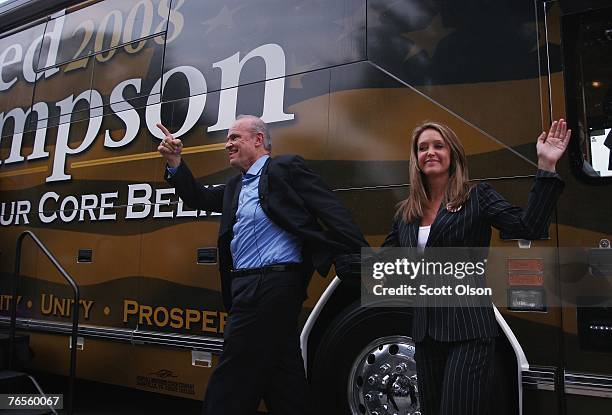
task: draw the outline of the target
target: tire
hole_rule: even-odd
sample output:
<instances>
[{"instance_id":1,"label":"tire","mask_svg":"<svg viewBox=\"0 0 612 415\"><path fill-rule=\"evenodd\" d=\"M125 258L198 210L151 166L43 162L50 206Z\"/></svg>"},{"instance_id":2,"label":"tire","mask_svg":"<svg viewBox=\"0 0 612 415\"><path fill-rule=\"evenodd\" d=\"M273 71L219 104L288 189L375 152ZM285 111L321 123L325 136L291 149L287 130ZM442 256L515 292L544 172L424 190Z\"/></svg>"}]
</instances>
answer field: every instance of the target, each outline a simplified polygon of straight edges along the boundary
<instances>
[{"instance_id":1,"label":"tire","mask_svg":"<svg viewBox=\"0 0 612 415\"><path fill-rule=\"evenodd\" d=\"M347 308L330 325L323 336L316 353L311 371L311 392L316 414L329 415L353 414L357 415L374 414L382 415L398 413L414 415L420 414L418 407L418 389L416 383L416 365L414 359L414 344L410 336L412 321L412 310L397 308L365 308L356 303Z\"/></svg>"}]
</instances>

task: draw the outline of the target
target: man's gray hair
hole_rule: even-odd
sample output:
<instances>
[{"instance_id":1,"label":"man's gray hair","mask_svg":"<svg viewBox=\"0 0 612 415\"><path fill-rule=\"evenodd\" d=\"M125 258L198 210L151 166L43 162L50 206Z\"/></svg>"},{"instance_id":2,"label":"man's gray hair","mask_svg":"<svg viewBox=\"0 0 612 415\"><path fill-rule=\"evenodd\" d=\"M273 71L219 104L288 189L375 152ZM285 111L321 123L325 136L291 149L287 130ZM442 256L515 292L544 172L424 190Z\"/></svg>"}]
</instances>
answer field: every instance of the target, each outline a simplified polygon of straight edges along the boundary
<instances>
[{"instance_id":1,"label":"man's gray hair","mask_svg":"<svg viewBox=\"0 0 612 415\"><path fill-rule=\"evenodd\" d=\"M273 151L272 150L272 142L270 133L267 125L261 118L251 115L241 115L236 116L236 120L244 119L248 119L251 121L250 126L250 130L252 134L262 133L264 138L263 144L265 149L269 152Z\"/></svg>"}]
</instances>

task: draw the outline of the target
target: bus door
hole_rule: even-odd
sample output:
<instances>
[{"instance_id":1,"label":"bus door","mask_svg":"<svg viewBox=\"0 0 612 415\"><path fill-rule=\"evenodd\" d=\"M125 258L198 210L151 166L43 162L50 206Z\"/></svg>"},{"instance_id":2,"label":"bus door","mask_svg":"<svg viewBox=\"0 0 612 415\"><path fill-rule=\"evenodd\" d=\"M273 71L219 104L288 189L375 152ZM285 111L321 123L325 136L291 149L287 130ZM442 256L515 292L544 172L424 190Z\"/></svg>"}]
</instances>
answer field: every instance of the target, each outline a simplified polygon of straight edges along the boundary
<instances>
[{"instance_id":1,"label":"bus door","mask_svg":"<svg viewBox=\"0 0 612 415\"><path fill-rule=\"evenodd\" d=\"M560 13L547 13L546 26L548 39L559 39L562 47L562 77L549 70L550 102L550 114L555 118L566 115L572 131L569 153L559 170L566 184L558 209L560 305L562 309L563 327L563 364L562 395L567 414L583 413L586 408L592 413L612 413L612 250L609 245L612 238L612 7L609 2L591 0L579 2L563 1L557 2L544 2L543 6L548 11L556 9ZM554 63L555 57L548 55L547 60Z\"/></svg>"}]
</instances>

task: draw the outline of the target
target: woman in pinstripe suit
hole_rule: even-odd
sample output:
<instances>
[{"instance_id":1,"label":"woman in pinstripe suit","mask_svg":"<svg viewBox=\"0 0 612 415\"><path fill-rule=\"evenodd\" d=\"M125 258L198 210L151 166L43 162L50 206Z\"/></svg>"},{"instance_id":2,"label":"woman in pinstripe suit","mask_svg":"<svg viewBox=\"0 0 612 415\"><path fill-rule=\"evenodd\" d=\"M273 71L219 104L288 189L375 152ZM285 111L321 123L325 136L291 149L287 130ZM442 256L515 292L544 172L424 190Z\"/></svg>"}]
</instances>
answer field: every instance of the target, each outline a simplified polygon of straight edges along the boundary
<instances>
[{"instance_id":1,"label":"woman in pinstripe suit","mask_svg":"<svg viewBox=\"0 0 612 415\"><path fill-rule=\"evenodd\" d=\"M465 152L457 136L449 127L439 123L427 122L417 127L412 134L410 165L410 188L408 198L400 203L392 229L382 246L395 247L489 247L492 226L523 239L535 239L547 234L551 214L564 184L555 172L555 165L566 149L570 135L565 120L553 121L549 133L543 132L537 139L538 168L526 210L511 205L487 183L469 184ZM424 415L477 415L487 413L489 387L491 383L497 326L492 307L416 307L413 323L413 337L416 344L416 358L421 410Z\"/></svg>"}]
</instances>

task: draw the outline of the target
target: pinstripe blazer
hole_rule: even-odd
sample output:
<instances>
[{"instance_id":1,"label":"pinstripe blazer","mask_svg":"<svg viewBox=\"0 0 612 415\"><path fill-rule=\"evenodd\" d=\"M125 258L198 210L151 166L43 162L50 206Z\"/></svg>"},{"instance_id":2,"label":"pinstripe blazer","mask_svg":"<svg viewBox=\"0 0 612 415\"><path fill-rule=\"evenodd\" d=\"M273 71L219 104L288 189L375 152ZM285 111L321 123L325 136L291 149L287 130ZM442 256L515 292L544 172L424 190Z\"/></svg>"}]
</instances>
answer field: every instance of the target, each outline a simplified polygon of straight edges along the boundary
<instances>
[{"instance_id":1,"label":"pinstripe blazer","mask_svg":"<svg viewBox=\"0 0 612 415\"><path fill-rule=\"evenodd\" d=\"M527 206L524 210L509 203L485 181L472 187L468 198L460 210L452 212L441 206L431 226L426 247L489 247L491 237L491 226L501 230L504 234L512 238L529 239L539 239L547 237L551 214L564 185L558 174L538 169L528 200ZM456 341L497 336L497 326L492 307L416 307L413 324L413 337L415 341L422 341L426 335L438 341ZM416 247L420 218L408 223L396 216L391 229L382 246L391 247Z\"/></svg>"}]
</instances>

